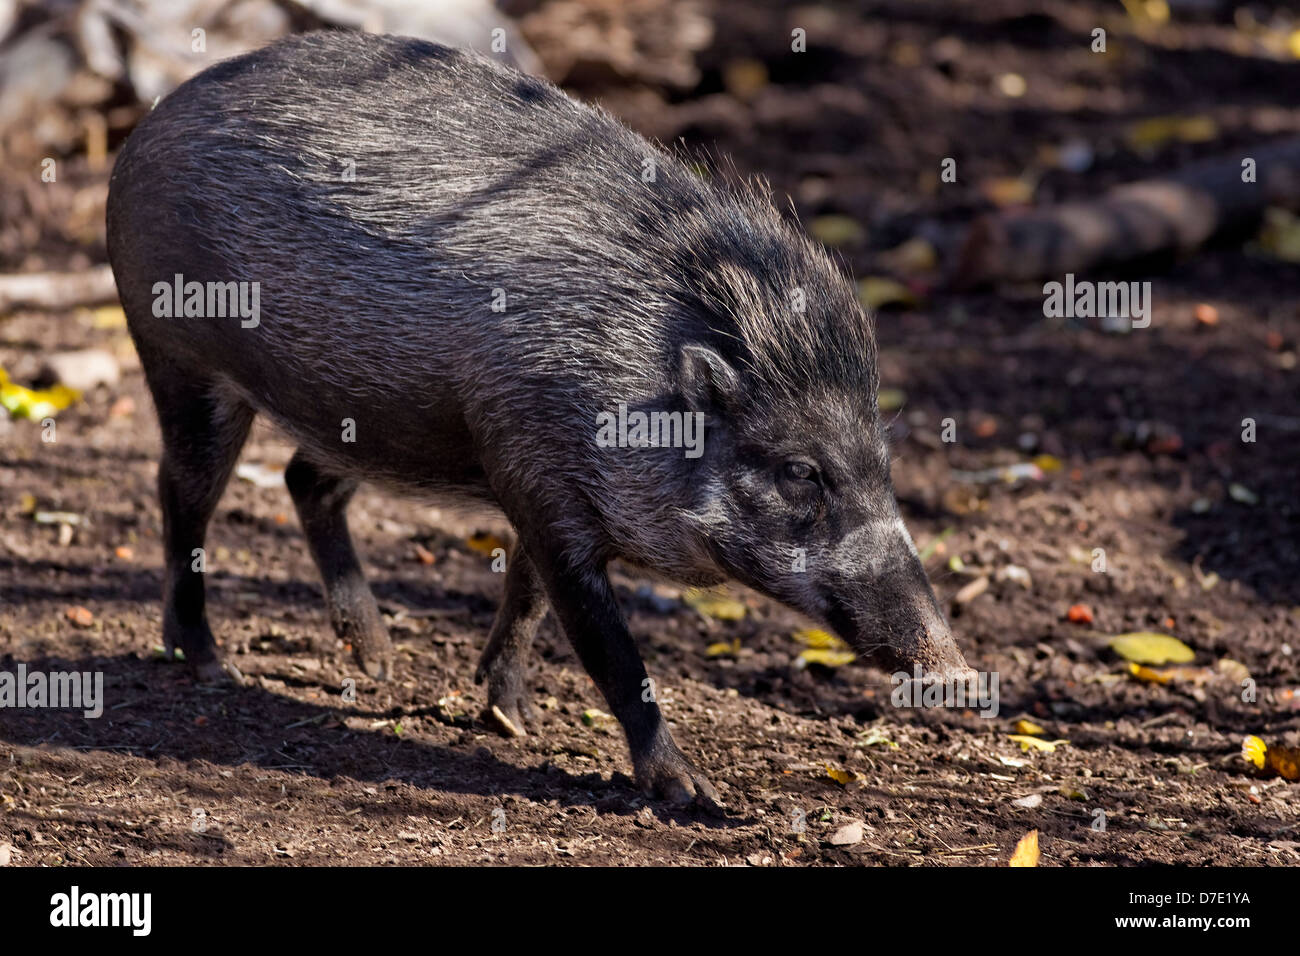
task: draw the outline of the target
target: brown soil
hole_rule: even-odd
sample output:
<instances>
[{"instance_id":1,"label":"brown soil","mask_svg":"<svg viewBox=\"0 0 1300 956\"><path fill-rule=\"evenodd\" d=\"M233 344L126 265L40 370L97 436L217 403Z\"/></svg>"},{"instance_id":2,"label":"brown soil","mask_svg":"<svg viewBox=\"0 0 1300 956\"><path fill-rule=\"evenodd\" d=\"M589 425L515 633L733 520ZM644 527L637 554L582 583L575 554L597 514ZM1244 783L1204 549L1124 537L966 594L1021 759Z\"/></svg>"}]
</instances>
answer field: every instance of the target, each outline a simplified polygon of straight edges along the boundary
<instances>
[{"instance_id":1,"label":"brown soil","mask_svg":"<svg viewBox=\"0 0 1300 956\"><path fill-rule=\"evenodd\" d=\"M1026 831L1040 830L1044 864L1295 864L1300 858L1298 783L1257 777L1239 757L1243 736L1300 744L1300 608L1295 266L1256 256L1238 242L1134 277L1155 283L1152 327L1110 335L1093 322L1044 319L1039 289L929 298L918 308L879 317L884 386L905 391L894 472L905 515L920 547L951 531L928 563L945 602L977 571L995 578L988 591L960 609L953 626L973 666L1001 675L1001 715L895 709L884 674L862 667L796 669L795 615L750 593L751 614L739 624L707 620L671 600L672 590L620 572L616 582L679 741L718 786L730 809L723 819L648 804L632 786L622 734L611 720L582 718L604 703L551 622L543 626L534 678L540 732L508 741L476 719L484 698L472 675L501 584L466 536L493 526L363 490L352 511L352 524L401 652L395 681L381 685L360 677L332 634L286 491L233 481L210 531L209 606L222 646L247 679L242 689L207 690L158 655L159 515L153 491L159 442L146 388L120 331L96 329L85 312L17 314L0 324L0 366L11 369L50 349L103 345L128 355L124 382L61 415L53 445L32 422L16 422L0 448L0 669L103 670L109 710L97 721L58 711L0 711L0 839L22 864L840 864L1003 864ZM666 99L641 89L587 90L642 130L726 156L794 197L802 219L833 212L858 218L868 237L844 255L857 275L880 273L879 252L928 229L940 246L980 208L979 181L1020 174L1044 145L1082 138L1098 157L1086 173L1047 172L1038 197L1087 197L1112 184L1300 130L1300 111L1277 108L1300 68L1236 52L1230 22L1169 25L1155 40L1112 32L1117 60L1090 55L1086 38L1119 7L1100 3L851 3L809 22L809 53L787 52L796 16L770 0L724 8L699 89ZM1247 703L1233 675L1156 686L1134 680L1104 645L1109 636L1134 629L1176 633L1211 671L1226 657L1247 667L1259 694ZM1124 127L1137 118L1176 113L1214 116L1219 137L1139 155L1125 146ZM7 270L101 260L103 234L78 247L62 234L70 204L1 264ZM1065 465L1039 482L970 488L949 474L1026 460L1023 433ZM726 91L724 65L741 56L765 61L772 83L744 99ZM23 510L29 493L41 508L85 515L69 545ZM1069 744L1028 754L1006 736L1024 715ZM242 460L283 465L293 449L260 425ZM106 176L69 160L64 189L102 191ZM833 847L829 835L851 820L866 823L861 843ZM992 84L1004 72L1027 78L1026 95L1007 99ZM939 186L938 162L958 158L959 183ZM1063 620L1078 602L1095 611L1092 626ZM75 627L64 612L79 605L94 613L90 628ZM1012 563L1029 571L1029 587L995 575ZM707 656L707 645L737 638L737 656ZM1213 328L1192 317L1202 301L1219 310ZM960 441L937 441L942 419L954 418ZM1257 443L1239 440L1244 417L1260 422ZM357 703L340 704L338 689L356 677ZM844 787L827 775L827 764L860 777ZM1106 550L1107 574L1090 569L1095 548ZM1255 505L1231 496L1233 483L1254 494Z\"/></svg>"}]
</instances>

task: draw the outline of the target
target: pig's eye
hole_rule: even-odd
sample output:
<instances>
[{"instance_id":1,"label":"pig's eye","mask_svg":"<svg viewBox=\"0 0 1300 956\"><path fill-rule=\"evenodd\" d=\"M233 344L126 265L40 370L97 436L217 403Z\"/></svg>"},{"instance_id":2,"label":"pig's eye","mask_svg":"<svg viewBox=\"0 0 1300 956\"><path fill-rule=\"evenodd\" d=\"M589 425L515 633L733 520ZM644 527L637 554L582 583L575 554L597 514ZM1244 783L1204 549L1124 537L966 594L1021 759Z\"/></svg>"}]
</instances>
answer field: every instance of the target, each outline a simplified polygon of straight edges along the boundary
<instances>
[{"instance_id":1,"label":"pig's eye","mask_svg":"<svg viewBox=\"0 0 1300 956\"><path fill-rule=\"evenodd\" d=\"M818 474L815 467L805 461L789 461L784 464L783 472L787 479L798 481L807 481L815 483L818 481Z\"/></svg>"}]
</instances>

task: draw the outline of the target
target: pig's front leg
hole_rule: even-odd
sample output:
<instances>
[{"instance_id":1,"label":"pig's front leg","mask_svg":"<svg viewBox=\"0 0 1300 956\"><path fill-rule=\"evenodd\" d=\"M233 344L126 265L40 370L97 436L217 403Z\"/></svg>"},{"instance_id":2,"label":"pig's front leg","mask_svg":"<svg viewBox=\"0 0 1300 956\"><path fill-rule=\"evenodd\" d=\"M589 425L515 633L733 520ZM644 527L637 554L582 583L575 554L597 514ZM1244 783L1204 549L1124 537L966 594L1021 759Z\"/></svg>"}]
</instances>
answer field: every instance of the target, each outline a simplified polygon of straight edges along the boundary
<instances>
[{"instance_id":1,"label":"pig's front leg","mask_svg":"<svg viewBox=\"0 0 1300 956\"><path fill-rule=\"evenodd\" d=\"M544 554L531 545L530 552L560 623L586 669L604 695L608 705L625 730L638 784L646 791L679 805L693 802L713 811L722 805L716 791L702 773L689 762L674 741L659 708L635 642L629 632L604 570L567 559L563 554Z\"/></svg>"},{"instance_id":2,"label":"pig's front leg","mask_svg":"<svg viewBox=\"0 0 1300 956\"><path fill-rule=\"evenodd\" d=\"M476 683L488 683L488 700L485 716L512 736L525 736L532 711L528 698L526 674L529 651L537 629L548 608L545 591L537 572L524 549L517 542L508 559L503 597L486 647L481 657L475 676Z\"/></svg>"}]
</instances>

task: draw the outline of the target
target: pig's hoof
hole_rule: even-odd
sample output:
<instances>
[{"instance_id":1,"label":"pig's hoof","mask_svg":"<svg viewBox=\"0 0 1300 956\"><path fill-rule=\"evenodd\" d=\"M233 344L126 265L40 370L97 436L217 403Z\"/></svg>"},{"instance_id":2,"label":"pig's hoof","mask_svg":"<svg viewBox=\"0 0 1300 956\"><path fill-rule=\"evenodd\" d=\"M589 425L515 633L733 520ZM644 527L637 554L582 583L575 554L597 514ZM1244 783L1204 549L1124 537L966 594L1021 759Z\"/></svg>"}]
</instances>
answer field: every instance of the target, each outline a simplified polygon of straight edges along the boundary
<instances>
[{"instance_id":1,"label":"pig's hoof","mask_svg":"<svg viewBox=\"0 0 1300 956\"><path fill-rule=\"evenodd\" d=\"M517 710L513 717L509 715L498 705L492 705L487 713L501 730L511 737L521 738L527 736L527 731Z\"/></svg>"},{"instance_id":2,"label":"pig's hoof","mask_svg":"<svg viewBox=\"0 0 1300 956\"><path fill-rule=\"evenodd\" d=\"M218 686L238 684L242 683L242 676L235 667L219 659L210 658L194 662L191 668L198 683Z\"/></svg>"},{"instance_id":3,"label":"pig's hoof","mask_svg":"<svg viewBox=\"0 0 1300 956\"><path fill-rule=\"evenodd\" d=\"M706 777L679 752L653 756L637 767L636 779L644 791L651 796L660 798L675 806L694 805L712 813L720 814L725 807L716 790Z\"/></svg>"},{"instance_id":4,"label":"pig's hoof","mask_svg":"<svg viewBox=\"0 0 1300 956\"><path fill-rule=\"evenodd\" d=\"M369 678L379 681L386 681L390 678L392 671L392 661L390 656L378 654L364 653L359 650L354 650L354 659L357 664Z\"/></svg>"},{"instance_id":5,"label":"pig's hoof","mask_svg":"<svg viewBox=\"0 0 1300 956\"><path fill-rule=\"evenodd\" d=\"M527 725L534 717L533 711L524 694L520 693L490 693L488 706L484 712L484 719L508 736L520 738L528 735Z\"/></svg>"}]
</instances>

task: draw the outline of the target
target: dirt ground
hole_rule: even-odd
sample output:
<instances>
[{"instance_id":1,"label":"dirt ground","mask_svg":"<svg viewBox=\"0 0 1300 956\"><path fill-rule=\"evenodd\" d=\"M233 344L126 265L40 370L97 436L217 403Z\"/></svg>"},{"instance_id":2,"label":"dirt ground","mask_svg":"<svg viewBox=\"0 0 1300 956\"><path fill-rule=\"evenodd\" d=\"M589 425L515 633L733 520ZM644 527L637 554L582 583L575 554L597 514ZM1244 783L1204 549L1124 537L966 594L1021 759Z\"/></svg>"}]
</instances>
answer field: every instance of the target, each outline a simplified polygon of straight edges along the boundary
<instances>
[{"instance_id":1,"label":"dirt ground","mask_svg":"<svg viewBox=\"0 0 1300 956\"><path fill-rule=\"evenodd\" d=\"M896 422L895 477L906 521L927 561L942 602L983 573L992 584L953 615L954 630L973 667L1000 675L1000 715L891 707L887 676L861 665L797 668L796 615L739 589L751 611L739 622L712 620L681 604L676 589L617 570L615 580L680 745L716 783L729 810L720 818L648 803L632 785L626 746L614 721L583 713L605 705L553 623L543 625L532 679L540 732L507 740L477 718L485 697L472 675L502 584L468 536L505 529L363 489L351 523L400 652L395 681L380 685L358 674L328 626L316 577L285 490L232 481L210 530L209 610L222 646L246 679L243 688L205 689L159 655L160 516L154 493L159 443L149 398L123 329L97 327L91 312L20 313L0 321L0 366L11 368L50 349L107 346L124 359L125 377L59 416L54 444L24 420L0 437L0 669L102 670L108 709L98 721L51 710L0 710L0 837L18 864L335 864L1002 865L1026 831L1039 830L1043 865L1294 865L1300 861L1300 784L1258 776L1239 756L1243 736L1300 745L1300 556L1296 269L1236 241L1131 277L1154 282L1152 327L1116 335L1090 321L1043 318L1041 289L999 289L957 296L931 289L917 307L879 315L883 385L907 396ZM1243 54L1229 22L1178 23L1145 40L1114 25L1111 57L1088 52L1091 28L1115 21L1117 4L846 2L833 11L718 0L718 37L699 57L700 85L668 95L634 87L582 88L647 134L733 159L742 174L764 174L806 222L827 213L855 218L865 235L841 250L856 276L882 273L881 252L922 233L940 245L987 203L979 183L1022 174L1048 146L1086 141L1096 158L1080 173L1044 166L1037 198L1089 198L1106 186L1300 131L1300 65ZM103 174L70 159L63 192L22 243L0 246L4 271L102 262ZM1105 645L1110 636L1142 629L1177 635L1212 676L1162 685L1136 681ZM1192 113L1214 118L1214 140L1132 150L1124 130L1145 116ZM964 483L953 474L1021 462L1046 452L1064 467L1018 485ZM260 424L240 460L282 467L293 448ZM1067 745L1026 752L1008 736L1024 716ZM65 544L56 526L35 523L30 495L39 508L85 517ZM764 62L769 83L737 86L735 62ZM853 820L865 824L860 842L833 846L829 837ZM1023 96L1007 96L996 78L1012 72L1028 80ZM1250 702L1225 657L1246 667L1258 689ZM809 30L809 53L789 53L790 28ZM938 183L941 158L958 159L958 183ZM1073 604L1089 605L1093 624L1065 620ZM1199 302L1218 309L1213 327L1193 317ZM1258 441L1240 441L1244 417L1258 420ZM938 441L943 419L956 421L957 443ZM356 703L339 701L344 679L357 679ZM66 613L80 605L94 616L81 628ZM2 208L8 219L25 209L12 192ZM709 645L736 640L737 652L709 655ZM1106 573L1093 571L1094 549L1105 549ZM858 776L840 785L826 767Z\"/></svg>"}]
</instances>

